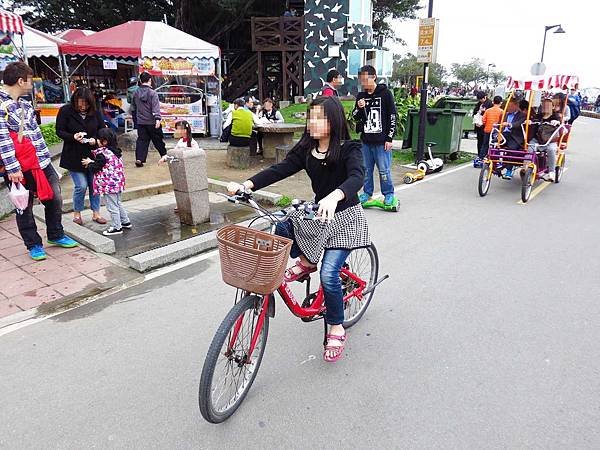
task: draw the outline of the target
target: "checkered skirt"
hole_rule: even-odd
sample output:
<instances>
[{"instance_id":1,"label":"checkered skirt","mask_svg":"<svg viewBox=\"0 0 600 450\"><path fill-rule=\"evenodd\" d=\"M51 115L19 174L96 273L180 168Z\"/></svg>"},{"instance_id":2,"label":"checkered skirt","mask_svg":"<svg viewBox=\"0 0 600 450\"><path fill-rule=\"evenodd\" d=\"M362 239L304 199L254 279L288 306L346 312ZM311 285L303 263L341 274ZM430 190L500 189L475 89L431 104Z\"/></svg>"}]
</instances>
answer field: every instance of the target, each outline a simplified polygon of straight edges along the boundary
<instances>
[{"instance_id":1,"label":"checkered skirt","mask_svg":"<svg viewBox=\"0 0 600 450\"><path fill-rule=\"evenodd\" d=\"M370 246L371 242L367 221L362 206L358 204L340 211L336 212L333 221L329 223L323 223L318 220L303 220L304 212L290 218L294 227L294 235L296 242L302 253L313 264L318 263L325 249L353 249Z\"/></svg>"}]
</instances>

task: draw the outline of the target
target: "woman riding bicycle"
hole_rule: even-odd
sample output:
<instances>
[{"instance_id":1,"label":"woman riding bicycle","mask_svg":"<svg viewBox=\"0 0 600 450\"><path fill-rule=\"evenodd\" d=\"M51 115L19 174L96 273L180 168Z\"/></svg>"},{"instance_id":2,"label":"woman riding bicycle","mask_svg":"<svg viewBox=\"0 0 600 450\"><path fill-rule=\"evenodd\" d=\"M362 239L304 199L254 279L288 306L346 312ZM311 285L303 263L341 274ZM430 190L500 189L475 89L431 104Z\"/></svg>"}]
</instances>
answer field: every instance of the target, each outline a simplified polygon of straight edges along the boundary
<instances>
[{"instance_id":1,"label":"woman riding bicycle","mask_svg":"<svg viewBox=\"0 0 600 450\"><path fill-rule=\"evenodd\" d=\"M313 101L309 109L306 129L301 139L289 152L285 160L251 177L241 185L231 182L227 188L232 194L242 190L258 190L290 176L304 169L310 178L316 201L319 205L318 215L321 221L312 221L294 218L277 226L277 234L294 240L290 256L299 260L286 271L284 278L286 282L301 280L315 271L322 254L320 277L324 292L326 309L325 320L329 327L323 358L326 362L338 361L342 356L346 339L345 331L342 325L344 318L343 292L339 273L352 249L370 246L370 237L367 222L358 199L358 192L362 187L365 173L360 143L351 141L342 105L336 97L320 97Z\"/></svg>"}]
</instances>

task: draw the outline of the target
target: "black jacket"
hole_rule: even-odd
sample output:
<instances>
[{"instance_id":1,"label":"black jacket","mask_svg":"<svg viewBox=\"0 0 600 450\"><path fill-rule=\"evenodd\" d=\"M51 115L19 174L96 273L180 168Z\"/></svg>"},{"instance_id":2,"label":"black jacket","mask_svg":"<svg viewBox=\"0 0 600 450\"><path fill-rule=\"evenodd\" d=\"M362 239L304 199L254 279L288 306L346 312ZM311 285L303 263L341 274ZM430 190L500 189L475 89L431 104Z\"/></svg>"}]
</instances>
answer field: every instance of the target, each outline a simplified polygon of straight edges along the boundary
<instances>
[{"instance_id":1,"label":"black jacket","mask_svg":"<svg viewBox=\"0 0 600 450\"><path fill-rule=\"evenodd\" d=\"M352 113L357 123L357 131L361 131L361 140L366 143L373 144L381 144L392 141L396 131L397 112L394 97L392 93L385 84L378 84L375 90L372 94L363 91L358 93L354 109ZM359 99L364 99L366 103L365 108L358 108L357 104Z\"/></svg>"},{"instance_id":2,"label":"black jacket","mask_svg":"<svg viewBox=\"0 0 600 450\"><path fill-rule=\"evenodd\" d=\"M523 130L522 126L526 119L526 115L520 110L515 113L515 114L511 123L510 129L503 131L506 141L503 147L507 149L519 150L523 149L524 143L524 137Z\"/></svg>"},{"instance_id":3,"label":"black jacket","mask_svg":"<svg viewBox=\"0 0 600 450\"><path fill-rule=\"evenodd\" d=\"M88 144L81 144L74 139L74 134L81 132L87 132L86 138L96 138L97 131L105 127L104 121L98 113L89 115L84 119L81 116L70 104L66 104L59 110L56 121L56 133L64 142L60 162L60 167L75 172L84 172L87 170L81 165L81 160L87 157L91 157L91 151L93 147Z\"/></svg>"},{"instance_id":4,"label":"black jacket","mask_svg":"<svg viewBox=\"0 0 600 450\"><path fill-rule=\"evenodd\" d=\"M340 189L345 194L345 198L337 204L336 211L340 211L359 203L357 193L363 187L365 172L360 142L355 141L346 141L342 146L339 164L327 165L326 161L316 159L311 153L311 150L296 147L289 152L283 161L266 169L250 178L254 185L253 189L258 190L290 176L304 169L311 180L311 186L315 195L315 201L318 202L336 189Z\"/></svg>"}]
</instances>

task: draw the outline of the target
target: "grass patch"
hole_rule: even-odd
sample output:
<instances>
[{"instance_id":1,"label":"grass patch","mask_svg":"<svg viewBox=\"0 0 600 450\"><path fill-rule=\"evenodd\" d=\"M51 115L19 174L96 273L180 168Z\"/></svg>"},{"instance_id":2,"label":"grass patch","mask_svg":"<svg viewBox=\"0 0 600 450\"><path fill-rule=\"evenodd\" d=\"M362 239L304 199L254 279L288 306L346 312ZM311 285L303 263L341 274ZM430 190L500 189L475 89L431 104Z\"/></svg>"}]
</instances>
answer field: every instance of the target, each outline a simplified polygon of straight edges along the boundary
<instances>
[{"instance_id":1,"label":"grass patch","mask_svg":"<svg viewBox=\"0 0 600 450\"><path fill-rule=\"evenodd\" d=\"M393 150L392 153L392 158L393 162L394 162L401 165L405 165L414 163L414 156L412 152L413 151L403 151Z\"/></svg>"},{"instance_id":2,"label":"grass patch","mask_svg":"<svg viewBox=\"0 0 600 450\"><path fill-rule=\"evenodd\" d=\"M46 145L50 146L62 142L62 140L56 134L56 129L54 123L45 124L40 126L40 129L44 138Z\"/></svg>"},{"instance_id":3,"label":"grass patch","mask_svg":"<svg viewBox=\"0 0 600 450\"><path fill-rule=\"evenodd\" d=\"M281 208L285 208L291 205L292 203L292 198L291 198L288 196L284 195L277 201L276 206L280 207Z\"/></svg>"}]
</instances>

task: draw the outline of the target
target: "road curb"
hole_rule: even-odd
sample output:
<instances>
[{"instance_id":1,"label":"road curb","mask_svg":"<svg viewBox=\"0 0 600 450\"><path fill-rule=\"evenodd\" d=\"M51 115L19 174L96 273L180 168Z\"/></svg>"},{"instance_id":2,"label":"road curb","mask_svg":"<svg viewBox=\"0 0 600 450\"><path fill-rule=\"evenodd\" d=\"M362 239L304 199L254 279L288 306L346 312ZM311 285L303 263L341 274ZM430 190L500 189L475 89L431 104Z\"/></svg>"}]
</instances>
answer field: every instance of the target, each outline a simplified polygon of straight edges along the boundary
<instances>
[{"instance_id":1,"label":"road curb","mask_svg":"<svg viewBox=\"0 0 600 450\"><path fill-rule=\"evenodd\" d=\"M44 303L35 308L9 315L0 319L0 336L6 332L9 327L34 319L40 319L60 312L66 309L70 309L97 298L107 296L133 286L140 284L145 280L145 276L138 276L127 281L118 283L107 283L88 288L82 291L50 302Z\"/></svg>"}]
</instances>

